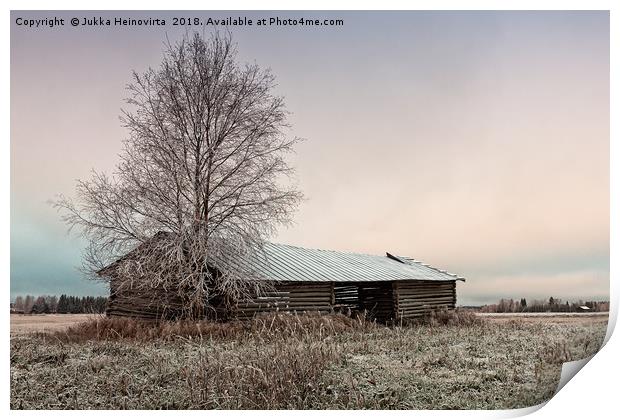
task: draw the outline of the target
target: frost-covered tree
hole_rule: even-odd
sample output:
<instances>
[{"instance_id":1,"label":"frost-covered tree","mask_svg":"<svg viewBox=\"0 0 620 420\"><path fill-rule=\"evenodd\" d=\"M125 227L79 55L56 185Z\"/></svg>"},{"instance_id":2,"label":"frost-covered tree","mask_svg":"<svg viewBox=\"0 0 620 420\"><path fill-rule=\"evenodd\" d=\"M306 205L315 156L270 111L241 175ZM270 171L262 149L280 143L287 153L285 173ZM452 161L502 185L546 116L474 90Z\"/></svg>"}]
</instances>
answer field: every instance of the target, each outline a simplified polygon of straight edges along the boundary
<instances>
[{"instance_id":1,"label":"frost-covered tree","mask_svg":"<svg viewBox=\"0 0 620 420\"><path fill-rule=\"evenodd\" d=\"M133 250L117 271L123 279L120 283L134 288L175 287L180 291L191 313L202 313L211 294L233 299L260 285L255 275L236 263L249 253L259 252L263 243L279 224L287 224L302 195L292 187L288 178L292 171L285 158L299 139L287 136L287 115L283 99L274 93L275 79L269 70L262 70L257 64L239 64L230 34L215 33L209 37L196 33L167 46L160 66L142 73L134 72L132 81L128 86L127 108L123 110L121 119L129 133L114 173L93 172L91 179L79 181L74 199L61 197L56 203L70 227L79 229L90 242L84 260L85 270L94 273Z\"/></svg>"}]
</instances>

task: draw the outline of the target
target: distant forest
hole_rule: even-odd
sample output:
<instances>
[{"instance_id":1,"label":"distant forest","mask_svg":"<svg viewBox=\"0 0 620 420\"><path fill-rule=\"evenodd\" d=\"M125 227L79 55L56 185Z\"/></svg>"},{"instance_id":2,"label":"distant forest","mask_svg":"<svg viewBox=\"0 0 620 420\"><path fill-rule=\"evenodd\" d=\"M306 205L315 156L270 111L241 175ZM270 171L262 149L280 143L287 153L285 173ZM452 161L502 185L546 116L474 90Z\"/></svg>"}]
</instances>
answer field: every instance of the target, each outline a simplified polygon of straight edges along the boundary
<instances>
[{"instance_id":1,"label":"distant forest","mask_svg":"<svg viewBox=\"0 0 620 420\"><path fill-rule=\"evenodd\" d=\"M31 295L17 296L11 306L11 313L40 314L57 313L61 314L104 313L106 308L108 297L102 297L87 296L83 297L64 295L59 297L47 295L35 297ZM524 298L518 299L501 299L498 303L475 307L476 312L499 313L538 312L609 312L609 301L582 301L570 302L551 297L547 300L533 300L529 302Z\"/></svg>"},{"instance_id":2,"label":"distant forest","mask_svg":"<svg viewBox=\"0 0 620 420\"><path fill-rule=\"evenodd\" d=\"M102 297L86 296L82 297L76 296L71 296L63 294L60 297L47 295L37 297L30 295L16 297L14 303L11 303L11 313L39 314L47 314L51 313L68 314L95 313L104 313L107 303L107 297Z\"/></svg>"},{"instance_id":3,"label":"distant forest","mask_svg":"<svg viewBox=\"0 0 620 420\"><path fill-rule=\"evenodd\" d=\"M479 312L498 313L536 312L605 312L609 311L609 301L580 301L570 303L551 296L548 300L533 300L529 302L524 298L518 299L502 299L496 304L484 305L478 309Z\"/></svg>"}]
</instances>

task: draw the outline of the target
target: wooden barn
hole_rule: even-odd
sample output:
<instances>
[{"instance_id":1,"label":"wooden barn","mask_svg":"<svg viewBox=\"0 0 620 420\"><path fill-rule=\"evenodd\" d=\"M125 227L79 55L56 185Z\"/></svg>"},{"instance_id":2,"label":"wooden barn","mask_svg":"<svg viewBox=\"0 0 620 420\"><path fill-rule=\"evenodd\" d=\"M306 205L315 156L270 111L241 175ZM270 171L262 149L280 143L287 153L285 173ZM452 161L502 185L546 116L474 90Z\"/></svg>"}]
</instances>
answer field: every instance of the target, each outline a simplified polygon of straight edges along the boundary
<instances>
[{"instance_id":1,"label":"wooden barn","mask_svg":"<svg viewBox=\"0 0 620 420\"><path fill-rule=\"evenodd\" d=\"M380 321L386 321L421 317L433 310L443 308L454 309L456 304L456 282L466 279L433 267L416 260L387 253L383 256L304 248L281 244L267 243L261 256L243 262L271 284L269 291L245 300L236 302L226 313L219 313L220 318L248 318L260 313L275 311L320 312L328 313L334 311L365 311L371 317ZM172 290L153 290L161 303L161 296L165 295L165 311L149 297L147 292L128 289L120 291L115 288L113 271L107 268L100 271L100 275L110 277L111 292L107 312L111 316L131 316L149 319L172 318L182 304Z\"/></svg>"}]
</instances>

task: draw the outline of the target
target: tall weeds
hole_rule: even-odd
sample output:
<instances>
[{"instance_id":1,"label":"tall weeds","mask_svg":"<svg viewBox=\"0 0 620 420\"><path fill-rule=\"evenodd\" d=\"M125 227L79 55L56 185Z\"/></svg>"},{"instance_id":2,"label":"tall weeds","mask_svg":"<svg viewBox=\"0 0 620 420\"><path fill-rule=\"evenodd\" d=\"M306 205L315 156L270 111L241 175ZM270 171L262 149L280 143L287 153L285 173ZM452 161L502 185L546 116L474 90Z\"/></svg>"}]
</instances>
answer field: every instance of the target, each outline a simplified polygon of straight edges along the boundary
<instances>
[{"instance_id":1,"label":"tall weeds","mask_svg":"<svg viewBox=\"0 0 620 420\"><path fill-rule=\"evenodd\" d=\"M234 321L223 323L208 321L167 321L153 322L129 318L99 317L86 321L58 332L41 334L39 335L50 337L64 343L80 343L93 340L126 340L139 341L193 339L228 340L257 339L264 342L279 337L308 337L319 338L344 332L362 332L377 328L377 324L369 321L362 317L351 318L341 314L326 315L310 314L273 313L246 321Z\"/></svg>"}]
</instances>

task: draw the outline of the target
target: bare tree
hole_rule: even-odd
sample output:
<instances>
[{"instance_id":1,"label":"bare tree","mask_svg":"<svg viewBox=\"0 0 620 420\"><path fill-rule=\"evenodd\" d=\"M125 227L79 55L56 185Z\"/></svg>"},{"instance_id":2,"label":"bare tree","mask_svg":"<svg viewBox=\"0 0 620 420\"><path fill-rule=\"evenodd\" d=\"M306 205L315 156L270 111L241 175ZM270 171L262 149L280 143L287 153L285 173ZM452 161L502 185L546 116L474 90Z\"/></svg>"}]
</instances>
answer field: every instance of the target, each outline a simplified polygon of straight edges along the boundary
<instances>
[{"instance_id":1,"label":"bare tree","mask_svg":"<svg viewBox=\"0 0 620 420\"><path fill-rule=\"evenodd\" d=\"M24 311L25 307L24 300L22 296L18 296L15 298L14 307L17 311Z\"/></svg>"},{"instance_id":2,"label":"bare tree","mask_svg":"<svg viewBox=\"0 0 620 420\"><path fill-rule=\"evenodd\" d=\"M31 313L34 303L34 296L28 295L26 295L24 303L24 313Z\"/></svg>"},{"instance_id":3,"label":"bare tree","mask_svg":"<svg viewBox=\"0 0 620 420\"><path fill-rule=\"evenodd\" d=\"M55 313L57 312L58 302L58 297L54 295L52 296L46 296L45 299L50 313Z\"/></svg>"},{"instance_id":4,"label":"bare tree","mask_svg":"<svg viewBox=\"0 0 620 420\"><path fill-rule=\"evenodd\" d=\"M260 252L263 243L279 224L287 224L302 195L289 184L292 169L284 159L299 139L285 136L287 114L282 97L274 95L275 79L269 70L262 70L255 64L240 65L236 60L236 48L229 35L213 34L208 38L196 33L175 44L168 43L160 67L141 74L134 72L132 82L128 86L128 108L123 110L121 119L129 134L113 175L93 171L91 179L78 182L75 200L61 196L55 205L63 211L63 219L72 228L78 228L90 241L84 260L86 271L94 273L132 251L130 257L117 264L115 275L122 278L117 287L152 289L158 288L179 290L191 314L202 314L210 297L218 296L228 301L239 297L264 283L257 280L258 274L238 262L251 253Z\"/></svg>"}]
</instances>

